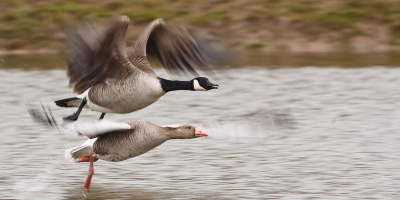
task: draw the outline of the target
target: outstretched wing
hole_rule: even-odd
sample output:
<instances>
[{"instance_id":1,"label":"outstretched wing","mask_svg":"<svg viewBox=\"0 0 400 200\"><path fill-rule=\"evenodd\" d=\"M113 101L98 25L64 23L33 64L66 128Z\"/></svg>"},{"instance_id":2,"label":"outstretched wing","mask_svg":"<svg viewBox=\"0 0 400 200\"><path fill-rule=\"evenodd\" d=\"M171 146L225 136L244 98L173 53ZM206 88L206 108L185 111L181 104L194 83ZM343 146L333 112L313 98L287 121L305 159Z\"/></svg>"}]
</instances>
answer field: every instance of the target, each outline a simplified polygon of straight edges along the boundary
<instances>
[{"instance_id":1,"label":"outstretched wing","mask_svg":"<svg viewBox=\"0 0 400 200\"><path fill-rule=\"evenodd\" d=\"M176 27L167 25L162 19L157 19L147 26L145 30L136 42L130 55L130 59L133 64L143 70L151 70L150 65L144 65L140 67L134 62L135 58L142 56L154 57L158 59L164 67L168 73L183 75L181 74L187 75L188 74L198 76L197 70L207 71L210 72L213 67L218 67L228 65L230 61L230 55L224 46L214 38L192 34L182 27Z\"/></svg>"},{"instance_id":2,"label":"outstretched wing","mask_svg":"<svg viewBox=\"0 0 400 200\"><path fill-rule=\"evenodd\" d=\"M50 108L48 107L50 106L44 107L41 101L40 104L40 109L38 105L31 102L29 102L27 103L28 111L31 117L35 122L43 125L48 127L55 128L59 129L58 125L53 116Z\"/></svg>"},{"instance_id":3,"label":"outstretched wing","mask_svg":"<svg viewBox=\"0 0 400 200\"><path fill-rule=\"evenodd\" d=\"M102 82L109 78L121 78L129 74L130 70L133 66L126 63L127 62L125 48L125 38L126 30L129 24L129 19L125 16L119 16L105 22L99 23L86 23L80 24L73 28L67 31L67 38L65 42L66 50L67 73L69 77L69 82L70 86L73 86L74 92L80 94L92 86Z\"/></svg>"},{"instance_id":4,"label":"outstretched wing","mask_svg":"<svg viewBox=\"0 0 400 200\"><path fill-rule=\"evenodd\" d=\"M130 124L124 123L116 122L105 120L97 120L99 121L85 122L78 122L62 123L61 127L74 132L78 133L79 136L84 136L90 139L95 138L108 133L114 133L112 132L131 130L132 128ZM57 128L59 131L59 126L52 115L51 110L48 106L44 107L40 101L40 106L31 102L27 102L28 111L35 122L51 128Z\"/></svg>"},{"instance_id":5,"label":"outstretched wing","mask_svg":"<svg viewBox=\"0 0 400 200\"><path fill-rule=\"evenodd\" d=\"M98 120L100 121L90 122L74 122L67 125L66 126L67 129L73 131L77 132L80 136L85 136L91 139L94 138L98 137L105 134L118 131L130 130L131 126L125 123L116 122L104 120Z\"/></svg>"}]
</instances>

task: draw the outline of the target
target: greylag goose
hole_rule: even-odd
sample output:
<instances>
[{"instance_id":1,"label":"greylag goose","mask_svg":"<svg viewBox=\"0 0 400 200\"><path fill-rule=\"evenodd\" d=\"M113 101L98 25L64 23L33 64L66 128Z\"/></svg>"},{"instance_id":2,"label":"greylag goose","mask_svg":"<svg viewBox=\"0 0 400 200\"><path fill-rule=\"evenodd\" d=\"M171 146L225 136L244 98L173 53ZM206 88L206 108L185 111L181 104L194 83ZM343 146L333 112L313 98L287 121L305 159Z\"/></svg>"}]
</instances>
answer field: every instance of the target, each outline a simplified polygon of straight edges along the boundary
<instances>
[{"instance_id":1,"label":"greylag goose","mask_svg":"<svg viewBox=\"0 0 400 200\"><path fill-rule=\"evenodd\" d=\"M168 80L157 76L149 64L148 56L157 58L168 72L174 74L189 74L198 75L195 68L206 71L211 70L209 63L227 63L221 61L226 58L226 51L222 48L217 48L216 43L203 37L197 37L191 34L183 28L179 28L167 25L162 19L155 20L148 25L128 53L125 49L125 37L130 18L123 16L114 18L106 23L94 24L83 24L72 31L66 41L66 53L67 71L70 86L73 86L73 91L79 95L75 97L55 101L56 105L63 107L79 107L75 113L65 118L73 121L77 120L83 107L87 107L92 110L101 112L100 120L104 117L105 113L130 113L144 108L152 104L168 92L178 90L204 91L217 89L219 85L211 83L207 77L198 77L188 81Z\"/></svg>"},{"instance_id":2,"label":"greylag goose","mask_svg":"<svg viewBox=\"0 0 400 200\"><path fill-rule=\"evenodd\" d=\"M132 121L124 123L120 123L104 120L100 120L97 122L89 123L75 122L67 125L67 128L76 132L81 136L84 136L90 138L84 143L77 147L65 150L65 155L66 159L76 162L90 162L89 172L84 187L85 192L89 192L92 175L94 174L94 170L93 163L99 159L114 162L122 161L134 157L141 155L160 145L170 139L189 139L208 136L205 132L195 126L189 125L184 125L177 127L163 127L147 121Z\"/></svg>"},{"instance_id":3,"label":"greylag goose","mask_svg":"<svg viewBox=\"0 0 400 200\"><path fill-rule=\"evenodd\" d=\"M90 138L80 146L65 150L65 158L73 162L90 162L89 172L84 187L85 193L89 192L92 175L94 174L94 168L93 163L100 159L113 162L121 161L141 155L160 145L166 141L172 139L189 139L208 136L207 134L199 128L191 125L184 125L177 127L165 127L146 121L131 121L124 123L102 120L92 122L72 122L63 127L80 136ZM50 108L45 108L42 104L42 109L35 108L32 104L28 104L28 110L33 119L38 123L55 128L59 128L51 112Z\"/></svg>"}]
</instances>

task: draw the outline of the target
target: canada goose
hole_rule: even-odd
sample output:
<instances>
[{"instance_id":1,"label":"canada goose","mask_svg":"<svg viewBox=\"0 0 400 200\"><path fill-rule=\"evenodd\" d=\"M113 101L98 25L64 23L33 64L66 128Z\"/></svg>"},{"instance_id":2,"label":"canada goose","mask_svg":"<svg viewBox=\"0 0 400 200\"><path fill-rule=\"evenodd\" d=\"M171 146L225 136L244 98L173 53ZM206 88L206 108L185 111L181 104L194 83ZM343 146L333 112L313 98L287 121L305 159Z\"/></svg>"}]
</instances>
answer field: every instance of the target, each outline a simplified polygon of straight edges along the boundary
<instances>
[{"instance_id":1,"label":"canada goose","mask_svg":"<svg viewBox=\"0 0 400 200\"><path fill-rule=\"evenodd\" d=\"M152 104L169 91L181 90L202 91L217 89L219 85L211 83L207 77L198 77L188 81L175 81L157 77L149 64L147 56L156 57L168 72L174 74L197 74L195 68L206 70L210 69L208 62L219 63L226 58L226 52L220 48L217 50L215 43L201 37L195 37L184 29L169 26L161 19L155 20L148 25L129 51L129 56L125 48L125 37L130 18L124 16L120 16L102 24L84 24L78 27L70 35L66 42L67 52L66 50L67 73L69 77L69 83L73 88L74 92L80 94L76 97L59 100L54 102L61 107L79 107L77 111L64 119L76 121L84 105L92 110L102 112L100 119L104 117L105 113L130 113L144 108Z\"/></svg>"},{"instance_id":2,"label":"canada goose","mask_svg":"<svg viewBox=\"0 0 400 200\"><path fill-rule=\"evenodd\" d=\"M84 186L85 193L89 191L91 179L94 172L93 163L99 159L114 162L122 161L143 154L160 145L170 139L189 139L208 136L205 132L195 126L189 125L184 125L177 127L163 127L147 121L131 121L124 123L102 120L92 122L74 122L63 126L74 133L78 133L78 135L90 138L80 146L65 150L65 158L73 162L90 162L89 173ZM58 126L53 117L49 108L48 111L42 105L42 111L29 105L28 111L36 122L58 129Z\"/></svg>"}]
</instances>

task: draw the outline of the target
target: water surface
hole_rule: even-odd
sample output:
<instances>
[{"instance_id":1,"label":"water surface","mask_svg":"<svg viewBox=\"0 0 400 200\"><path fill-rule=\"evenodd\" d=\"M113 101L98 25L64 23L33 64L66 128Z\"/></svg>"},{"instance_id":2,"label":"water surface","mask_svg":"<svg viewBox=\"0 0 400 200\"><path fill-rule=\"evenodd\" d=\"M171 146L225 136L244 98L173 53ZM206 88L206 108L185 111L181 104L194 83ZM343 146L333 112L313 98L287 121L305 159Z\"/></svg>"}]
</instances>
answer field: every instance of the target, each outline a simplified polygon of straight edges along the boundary
<instances>
[{"instance_id":1,"label":"water surface","mask_svg":"<svg viewBox=\"0 0 400 200\"><path fill-rule=\"evenodd\" d=\"M212 80L220 85L220 89L206 92L193 92L181 91L168 94L146 109L126 115L107 114L106 119L118 121L137 120L147 120L164 125L192 123L202 126L209 134L208 138L169 141L144 155L122 162L114 163L102 161L95 162L95 170L89 199L312 199L400 199L400 136L399 131L400 69L383 67L355 68L319 68L311 67L272 69L249 67L224 72L220 78ZM68 88L64 70L34 70L4 69L0 71L1 114L0 125L2 132L0 151L0 199L81 199L83 186L88 168L88 163L69 163L63 159L63 150L83 143L86 139L72 136L39 126L33 122L26 110L25 102L40 100L49 105L57 119L70 114L76 110L55 107L51 101L72 95ZM79 120L95 120L100 113L84 110ZM163 71L159 70L158 75L168 77Z\"/></svg>"}]
</instances>

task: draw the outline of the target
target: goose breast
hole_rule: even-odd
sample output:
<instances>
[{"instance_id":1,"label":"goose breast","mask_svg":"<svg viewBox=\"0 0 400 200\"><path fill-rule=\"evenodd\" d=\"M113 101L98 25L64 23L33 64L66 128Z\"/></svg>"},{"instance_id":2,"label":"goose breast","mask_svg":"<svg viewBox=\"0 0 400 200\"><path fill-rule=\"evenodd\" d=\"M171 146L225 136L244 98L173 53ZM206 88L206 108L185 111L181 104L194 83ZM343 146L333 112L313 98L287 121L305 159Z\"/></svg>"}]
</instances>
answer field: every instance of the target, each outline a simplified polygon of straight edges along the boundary
<instances>
[{"instance_id":1,"label":"goose breast","mask_svg":"<svg viewBox=\"0 0 400 200\"><path fill-rule=\"evenodd\" d=\"M145 74L141 74L137 76L131 76L117 82L110 84L105 83L97 85L89 91L88 100L88 107L94 110L102 112L115 113L128 113L136 111L144 108L150 105L158 100L162 96L166 93L162 90L161 85L157 77Z\"/></svg>"}]
</instances>

